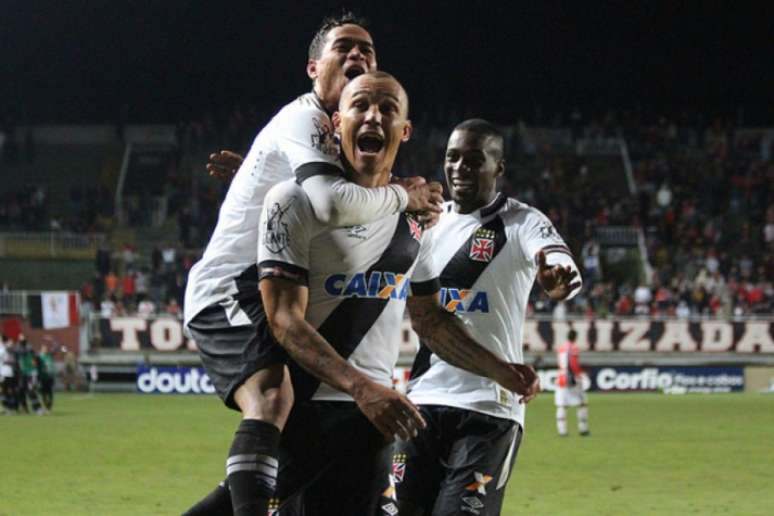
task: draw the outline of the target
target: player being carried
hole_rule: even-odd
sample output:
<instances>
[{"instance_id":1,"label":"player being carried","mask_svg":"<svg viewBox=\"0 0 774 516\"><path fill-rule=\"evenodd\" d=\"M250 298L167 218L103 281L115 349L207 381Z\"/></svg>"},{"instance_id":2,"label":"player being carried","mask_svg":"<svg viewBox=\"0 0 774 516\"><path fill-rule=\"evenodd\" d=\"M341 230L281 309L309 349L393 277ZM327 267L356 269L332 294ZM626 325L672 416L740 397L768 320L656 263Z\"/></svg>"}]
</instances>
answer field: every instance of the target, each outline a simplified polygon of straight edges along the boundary
<instances>
[{"instance_id":1,"label":"player being carried","mask_svg":"<svg viewBox=\"0 0 774 516\"><path fill-rule=\"evenodd\" d=\"M431 241L421 224L410 214L396 214L358 228L334 228L316 220L308 197L294 181L287 181L273 188L266 197L259 255L260 286L270 330L276 341L269 338L259 341L259 360L268 366L286 363L296 401L283 433L276 495L284 504L297 493L303 514L364 516L377 513L381 494L390 475L390 440L396 435L404 439L412 438L425 423L411 403L392 389L392 372L399 353L400 325L406 305L421 336L441 359L499 382L507 390L529 395L538 387L534 371L522 365L514 366L473 341L460 318L442 308L438 302L439 285ZM398 82L387 73L373 72L354 79L344 90L334 121L352 182L374 189L387 184L399 145L411 136L407 96Z\"/></svg>"},{"instance_id":2,"label":"player being carried","mask_svg":"<svg viewBox=\"0 0 774 516\"><path fill-rule=\"evenodd\" d=\"M481 119L471 119L458 125L448 139L444 167L452 202L446 203L438 225L430 232L440 273L441 304L462 318L474 339L504 361L523 364L522 340L524 319L529 295L536 278L547 294L554 299L566 299L580 291L581 281L571 253L549 220L536 209L497 192L496 181L505 171L503 137L493 125ZM520 399L488 378L458 368L432 353L433 344L425 340L421 320L411 319L423 342L411 372L408 398L418 405L427 425L414 440L397 443L393 461L393 478L397 501L402 516L463 514L500 515L506 483L515 460L523 433L526 403L536 394L536 389Z\"/></svg>"},{"instance_id":3,"label":"player being carried","mask_svg":"<svg viewBox=\"0 0 774 516\"><path fill-rule=\"evenodd\" d=\"M289 381L281 368L258 370L255 342L268 335L258 287L257 258L260 215L266 191L279 182L291 178L299 182L308 197L317 220L337 226L366 224L405 211L434 212L442 200L440 186L416 179L366 189L344 179L329 114L337 107L342 88L353 78L376 68L376 58L372 38L360 21L348 13L337 18L326 19L310 44L306 72L313 82L313 91L286 105L257 136L244 162L234 177L220 211L217 225L202 258L190 271L185 296L185 326L196 339L203 364L228 406L241 411L244 418L234 438L233 450L244 440L267 443L262 452L270 463L276 460L276 444L292 403ZM251 500L256 486L236 484L229 488L223 483L189 514L209 514L211 505L220 506L223 498ZM273 486L268 483L263 491L270 494Z\"/></svg>"}]
</instances>

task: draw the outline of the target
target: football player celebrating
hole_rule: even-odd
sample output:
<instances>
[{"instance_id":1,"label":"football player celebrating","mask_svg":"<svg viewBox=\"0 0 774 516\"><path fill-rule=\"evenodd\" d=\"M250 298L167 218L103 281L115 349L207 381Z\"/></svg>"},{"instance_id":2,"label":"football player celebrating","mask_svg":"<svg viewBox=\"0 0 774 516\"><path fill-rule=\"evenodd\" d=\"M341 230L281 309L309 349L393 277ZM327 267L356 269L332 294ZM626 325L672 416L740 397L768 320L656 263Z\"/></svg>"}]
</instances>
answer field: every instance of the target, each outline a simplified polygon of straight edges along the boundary
<instances>
[{"instance_id":1,"label":"football player celebrating","mask_svg":"<svg viewBox=\"0 0 774 516\"><path fill-rule=\"evenodd\" d=\"M438 224L431 232L436 262L441 270L441 304L462 319L473 337L503 361L523 364L522 335L529 294L536 278L551 299L567 299L579 291L581 283L572 255L550 221L536 209L497 192L496 181L505 171L502 136L492 124L480 119L471 119L458 125L448 139L444 167L452 201L445 204ZM430 342L423 337L422 320L415 320L412 312L412 321L423 343L413 365L409 387L409 399L418 405L427 425L414 440L398 442L393 460L393 484L385 493L396 493L401 516L469 514L500 515L505 487L522 439L526 404L539 392L537 381L521 398L488 378L460 368L436 355Z\"/></svg>"},{"instance_id":2,"label":"football player celebrating","mask_svg":"<svg viewBox=\"0 0 774 516\"><path fill-rule=\"evenodd\" d=\"M256 362L257 344L266 329L258 283L257 256L260 216L266 193L275 184L291 178L300 184L308 197L317 220L337 226L365 224L405 211L434 211L442 200L439 185L429 185L417 180L371 188L365 188L344 179L329 114L336 108L343 88L351 79L376 68L376 57L372 38L361 21L349 13L339 17L325 20L310 44L306 71L313 83L313 91L300 97L283 108L257 136L245 160L234 177L220 211L217 224L201 260L190 271L186 290L184 313L185 327L195 340L204 366L227 406L242 412L243 418L233 440L227 468L229 479L189 511L188 515L230 513L232 501L234 514L266 513L265 502L273 490L274 479L270 473L260 482L239 480L258 467L256 462L233 464L234 458L251 454L270 466L264 470L271 472L276 460L277 441L292 404L292 393L288 379L281 368L260 368Z\"/></svg>"},{"instance_id":3,"label":"football player celebrating","mask_svg":"<svg viewBox=\"0 0 774 516\"><path fill-rule=\"evenodd\" d=\"M364 516L377 513L383 485L388 481L390 468L388 440L395 435L408 440L425 425L414 405L392 389L392 371L398 356L400 324L408 299L410 316L416 319L421 334L438 356L461 367L491 378L506 389L525 394L537 382L533 371L523 366L513 366L471 339L462 320L438 305L438 278L429 238L413 215L397 214L362 226L357 232L349 228L335 228L317 221L305 192L292 180L275 186L267 195L262 222L263 237L259 250L260 286L272 338L259 342L259 356L267 366L276 363L287 364L295 398L293 410L282 434L277 495L283 515L289 497L300 492L303 514ZM341 139L342 152L350 166L349 179L363 187L376 188L387 184L399 145L411 136L407 95L391 75L376 71L356 78L345 89L334 122Z\"/></svg>"}]
</instances>

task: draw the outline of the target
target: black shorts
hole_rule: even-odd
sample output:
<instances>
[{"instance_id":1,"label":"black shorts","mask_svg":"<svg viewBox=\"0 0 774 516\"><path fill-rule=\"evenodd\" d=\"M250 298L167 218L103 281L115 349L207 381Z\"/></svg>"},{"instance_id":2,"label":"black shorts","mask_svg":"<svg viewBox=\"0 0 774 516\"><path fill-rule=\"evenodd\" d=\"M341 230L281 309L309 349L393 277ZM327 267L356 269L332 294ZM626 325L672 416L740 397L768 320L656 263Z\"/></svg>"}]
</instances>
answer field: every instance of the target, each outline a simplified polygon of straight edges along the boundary
<instances>
[{"instance_id":1,"label":"black shorts","mask_svg":"<svg viewBox=\"0 0 774 516\"><path fill-rule=\"evenodd\" d=\"M238 306L249 318L252 324L232 326L226 314L226 309L220 305L213 305L204 309L189 322L187 327L197 346L204 367L217 393L227 406L235 410L239 410L233 399L235 391L254 373L272 364L288 362L288 355L276 341L271 333L259 292L253 295L239 299Z\"/></svg>"},{"instance_id":2,"label":"black shorts","mask_svg":"<svg viewBox=\"0 0 774 516\"><path fill-rule=\"evenodd\" d=\"M466 515L495 516L500 514L506 483L516 459L522 435L521 425L511 420L494 417L468 410L443 406L420 406L420 410L428 425L415 439L407 442L399 441L395 447L392 469L400 516L432 515L437 516ZM382 514L392 516L386 509Z\"/></svg>"},{"instance_id":3,"label":"black shorts","mask_svg":"<svg viewBox=\"0 0 774 516\"><path fill-rule=\"evenodd\" d=\"M380 496L389 482L392 447L360 411L354 402L308 401L296 401L281 437L276 497L281 516L372 516L380 514Z\"/></svg>"}]
</instances>

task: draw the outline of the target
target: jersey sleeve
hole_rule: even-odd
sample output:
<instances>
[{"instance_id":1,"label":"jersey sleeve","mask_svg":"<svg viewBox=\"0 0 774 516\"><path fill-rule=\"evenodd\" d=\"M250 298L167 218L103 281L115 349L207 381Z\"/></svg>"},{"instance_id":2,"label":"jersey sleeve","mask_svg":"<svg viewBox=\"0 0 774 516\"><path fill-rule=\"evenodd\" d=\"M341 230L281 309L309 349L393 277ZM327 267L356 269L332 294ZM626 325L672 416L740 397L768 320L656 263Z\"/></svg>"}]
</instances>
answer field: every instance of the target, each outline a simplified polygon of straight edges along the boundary
<instances>
[{"instance_id":1,"label":"jersey sleeve","mask_svg":"<svg viewBox=\"0 0 774 516\"><path fill-rule=\"evenodd\" d=\"M343 227L355 225L364 225L404 210L408 203L408 195L404 189L397 185L390 185L372 188L365 188L349 181L340 176L324 175L316 175L305 180L302 185L309 198L314 210L315 215L320 222L336 227Z\"/></svg>"},{"instance_id":2,"label":"jersey sleeve","mask_svg":"<svg viewBox=\"0 0 774 516\"><path fill-rule=\"evenodd\" d=\"M438 269L436 260L434 258L433 240L432 233L433 229L423 232L420 243L420 247L416 265L411 278L411 294L418 296L432 295L440 290L440 282L439 278L440 272Z\"/></svg>"},{"instance_id":3,"label":"jersey sleeve","mask_svg":"<svg viewBox=\"0 0 774 516\"><path fill-rule=\"evenodd\" d=\"M331 121L325 113L312 107L297 107L283 112L276 118L275 135L276 145L280 152L285 156L299 183L315 175L325 174L340 175L342 171L338 147L335 140Z\"/></svg>"},{"instance_id":4,"label":"jersey sleeve","mask_svg":"<svg viewBox=\"0 0 774 516\"><path fill-rule=\"evenodd\" d=\"M570 250L549 219L538 211L533 209L528 212L523 223L520 228L518 237L525 259L532 264L536 266L538 253L542 250L546 257L546 263L551 266L555 265L568 266L577 273L576 280L581 283L581 275ZM572 299L582 288L575 288L566 299Z\"/></svg>"},{"instance_id":5,"label":"jersey sleeve","mask_svg":"<svg viewBox=\"0 0 774 516\"><path fill-rule=\"evenodd\" d=\"M261 228L258 246L258 259L259 279L270 277L278 277L290 280L303 285L308 285L308 279L310 243L316 224L310 205L302 189L293 181L286 181L276 185L267 193L261 217Z\"/></svg>"}]
</instances>

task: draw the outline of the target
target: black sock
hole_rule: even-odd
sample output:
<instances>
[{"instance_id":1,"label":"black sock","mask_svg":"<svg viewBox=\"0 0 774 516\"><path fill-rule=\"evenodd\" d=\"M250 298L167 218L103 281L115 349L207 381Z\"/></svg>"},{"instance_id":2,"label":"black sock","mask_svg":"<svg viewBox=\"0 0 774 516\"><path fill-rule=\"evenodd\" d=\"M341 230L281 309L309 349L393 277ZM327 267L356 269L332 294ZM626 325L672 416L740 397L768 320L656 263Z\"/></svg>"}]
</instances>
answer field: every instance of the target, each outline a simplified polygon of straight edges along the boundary
<instances>
[{"instance_id":1,"label":"black sock","mask_svg":"<svg viewBox=\"0 0 774 516\"><path fill-rule=\"evenodd\" d=\"M233 514L230 491L227 484L227 479L218 484L216 488L203 499L196 504L183 514L183 516L232 516Z\"/></svg>"},{"instance_id":2,"label":"black sock","mask_svg":"<svg viewBox=\"0 0 774 516\"><path fill-rule=\"evenodd\" d=\"M230 490L234 516L248 516L263 515L267 513L269 500L273 494L276 484L278 460L277 455L280 433L277 427L267 422L251 419L246 419L241 422L233 440L226 465L228 483Z\"/></svg>"}]
</instances>

